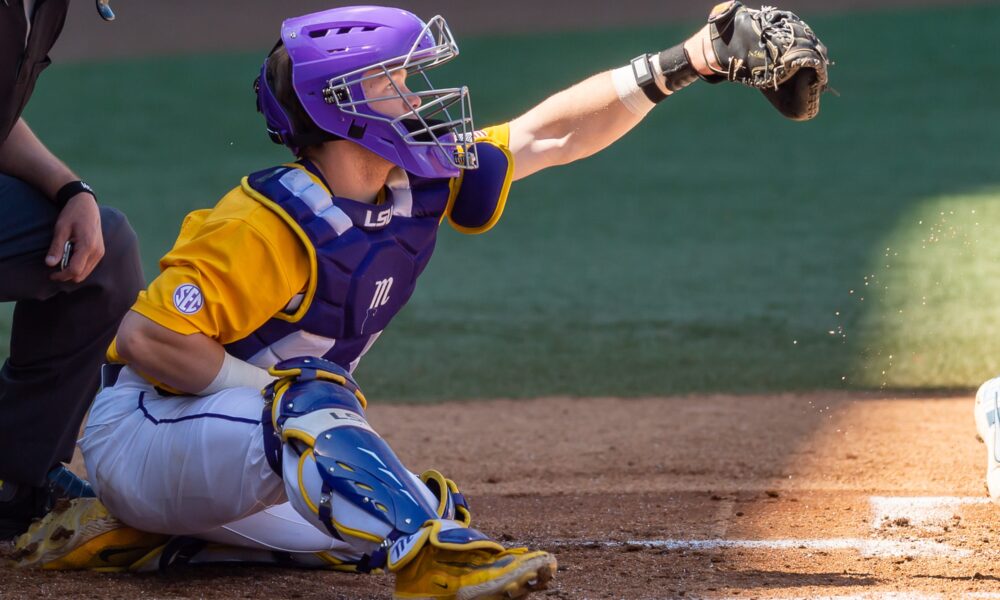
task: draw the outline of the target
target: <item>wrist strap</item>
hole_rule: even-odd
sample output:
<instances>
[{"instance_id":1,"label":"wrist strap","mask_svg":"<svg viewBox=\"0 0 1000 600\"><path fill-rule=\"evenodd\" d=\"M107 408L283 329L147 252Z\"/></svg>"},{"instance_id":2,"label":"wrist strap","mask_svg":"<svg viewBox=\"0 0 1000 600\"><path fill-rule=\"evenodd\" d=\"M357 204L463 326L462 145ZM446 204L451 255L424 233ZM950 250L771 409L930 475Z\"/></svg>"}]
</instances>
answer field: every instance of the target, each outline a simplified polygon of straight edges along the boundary
<instances>
[{"instance_id":1,"label":"wrist strap","mask_svg":"<svg viewBox=\"0 0 1000 600\"><path fill-rule=\"evenodd\" d=\"M67 183L60 188L52 202L59 210L63 209L71 198L80 193L88 193L96 200L97 198L96 193L90 185L80 180Z\"/></svg>"},{"instance_id":2,"label":"wrist strap","mask_svg":"<svg viewBox=\"0 0 1000 600\"><path fill-rule=\"evenodd\" d=\"M699 74L692 65L683 44L679 44L661 52L656 59L664 76L666 87L673 92L678 91L691 84L699 78Z\"/></svg>"}]
</instances>

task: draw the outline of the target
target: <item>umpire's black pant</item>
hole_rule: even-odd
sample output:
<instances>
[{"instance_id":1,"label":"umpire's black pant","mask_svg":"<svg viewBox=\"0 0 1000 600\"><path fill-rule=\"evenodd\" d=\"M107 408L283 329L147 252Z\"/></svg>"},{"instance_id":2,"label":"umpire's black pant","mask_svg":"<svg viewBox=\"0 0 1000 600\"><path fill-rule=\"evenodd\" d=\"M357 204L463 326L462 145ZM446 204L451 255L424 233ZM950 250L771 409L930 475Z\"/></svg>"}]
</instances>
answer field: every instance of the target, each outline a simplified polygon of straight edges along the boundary
<instances>
[{"instance_id":1,"label":"umpire's black pant","mask_svg":"<svg viewBox=\"0 0 1000 600\"><path fill-rule=\"evenodd\" d=\"M86 280L79 284L50 281L52 269L44 264L58 212L41 193L18 179L0 174L0 301L16 301L12 324L9 357L0 370L0 479L41 486L50 467L70 460L81 423L98 387L100 366L120 321L144 284L135 233L122 213L113 208L101 207L105 256Z\"/></svg>"}]
</instances>

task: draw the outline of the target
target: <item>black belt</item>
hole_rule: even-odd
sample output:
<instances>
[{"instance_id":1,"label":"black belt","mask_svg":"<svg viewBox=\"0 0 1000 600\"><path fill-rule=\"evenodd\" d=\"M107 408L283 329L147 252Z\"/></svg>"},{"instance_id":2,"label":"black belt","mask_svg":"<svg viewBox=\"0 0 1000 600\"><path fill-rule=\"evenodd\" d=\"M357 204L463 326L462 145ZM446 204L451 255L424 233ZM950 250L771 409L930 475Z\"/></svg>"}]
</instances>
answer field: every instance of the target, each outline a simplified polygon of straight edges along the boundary
<instances>
[{"instance_id":1,"label":"black belt","mask_svg":"<svg viewBox=\"0 0 1000 600\"><path fill-rule=\"evenodd\" d=\"M101 368L101 389L114 386L116 383L122 371L126 365L122 364L104 363Z\"/></svg>"},{"instance_id":2,"label":"black belt","mask_svg":"<svg viewBox=\"0 0 1000 600\"><path fill-rule=\"evenodd\" d=\"M115 386L122 371L127 365L118 363L104 363L101 368L101 389ZM177 396L178 394L154 385L154 390L161 396Z\"/></svg>"}]
</instances>

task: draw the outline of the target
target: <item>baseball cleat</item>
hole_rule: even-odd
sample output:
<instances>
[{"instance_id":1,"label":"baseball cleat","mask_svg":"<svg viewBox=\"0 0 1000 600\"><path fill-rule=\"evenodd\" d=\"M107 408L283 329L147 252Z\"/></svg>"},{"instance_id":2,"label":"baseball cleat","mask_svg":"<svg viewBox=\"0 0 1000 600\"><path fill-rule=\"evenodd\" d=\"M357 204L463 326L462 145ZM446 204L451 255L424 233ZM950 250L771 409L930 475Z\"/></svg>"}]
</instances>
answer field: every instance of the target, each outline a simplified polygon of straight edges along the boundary
<instances>
[{"instance_id":1,"label":"baseball cleat","mask_svg":"<svg viewBox=\"0 0 1000 600\"><path fill-rule=\"evenodd\" d=\"M394 600L503 600L523 598L531 592L544 589L556 572L557 562L554 556L544 551L530 551L526 548L516 548L498 552L491 550L446 550L427 544L410 563L397 572Z\"/></svg>"},{"instance_id":2,"label":"baseball cleat","mask_svg":"<svg viewBox=\"0 0 1000 600\"><path fill-rule=\"evenodd\" d=\"M1000 447L1000 425L997 420L1000 415L1000 377L984 383L977 392L975 401L974 414L977 432L978 436L985 445L987 450L987 465L986 482L990 497L996 503L1000 503L1000 457L997 452Z\"/></svg>"},{"instance_id":3,"label":"baseball cleat","mask_svg":"<svg viewBox=\"0 0 1000 600\"><path fill-rule=\"evenodd\" d=\"M14 552L10 557L16 566L21 567L57 570L76 570L85 569L103 571L115 571L124 570L147 555L157 550L168 540L169 536L139 531L126 525L111 515L100 501L95 498L82 498L58 504L47 516L31 525L28 531L17 539Z\"/></svg>"}]
</instances>

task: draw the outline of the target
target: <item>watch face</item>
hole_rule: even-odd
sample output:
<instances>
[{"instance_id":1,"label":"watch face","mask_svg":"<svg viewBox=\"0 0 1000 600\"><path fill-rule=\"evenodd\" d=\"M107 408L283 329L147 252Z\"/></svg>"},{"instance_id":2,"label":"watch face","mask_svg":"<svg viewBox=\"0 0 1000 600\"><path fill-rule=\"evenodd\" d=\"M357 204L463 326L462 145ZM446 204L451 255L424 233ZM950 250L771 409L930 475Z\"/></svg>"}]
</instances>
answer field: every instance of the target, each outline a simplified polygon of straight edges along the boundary
<instances>
[{"instance_id":1,"label":"watch face","mask_svg":"<svg viewBox=\"0 0 1000 600\"><path fill-rule=\"evenodd\" d=\"M632 60L632 65L633 71L636 78L636 83L641 87L651 82L654 78L649 68L648 56L644 55Z\"/></svg>"}]
</instances>

